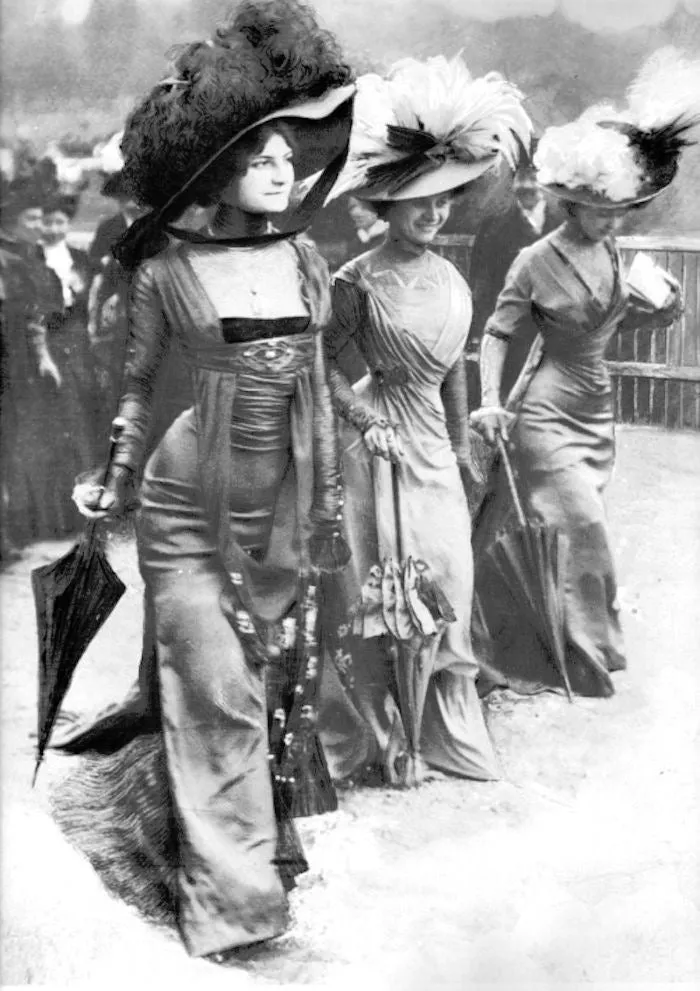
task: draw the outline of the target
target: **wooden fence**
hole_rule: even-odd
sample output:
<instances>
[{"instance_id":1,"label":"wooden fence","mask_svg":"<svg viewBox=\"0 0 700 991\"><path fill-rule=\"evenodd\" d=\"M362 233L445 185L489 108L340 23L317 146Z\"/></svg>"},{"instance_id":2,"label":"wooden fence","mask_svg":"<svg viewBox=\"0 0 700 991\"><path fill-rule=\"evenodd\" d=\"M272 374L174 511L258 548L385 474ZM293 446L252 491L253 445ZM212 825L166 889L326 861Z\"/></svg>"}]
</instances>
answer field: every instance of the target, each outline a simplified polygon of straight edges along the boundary
<instances>
[{"instance_id":1,"label":"wooden fence","mask_svg":"<svg viewBox=\"0 0 700 991\"><path fill-rule=\"evenodd\" d=\"M685 300L685 313L670 327L663 330L638 330L616 335L608 355L615 388L616 417L620 422L658 424L668 427L700 429L700 238L679 238L632 237L618 239L624 262L629 264L636 251L643 251L674 275L681 284Z\"/></svg>"},{"instance_id":2,"label":"wooden fence","mask_svg":"<svg viewBox=\"0 0 700 991\"><path fill-rule=\"evenodd\" d=\"M619 237L618 242L625 264L629 264L636 251L642 251L673 274L681 283L685 300L685 313L671 327L661 330L636 330L618 334L613 339L608 353L609 365L613 377L616 417L618 422L661 425L670 428L700 429L700 237L675 237ZM468 280L470 257L474 239L472 235L444 235L436 239L436 250L455 264Z\"/></svg>"}]
</instances>

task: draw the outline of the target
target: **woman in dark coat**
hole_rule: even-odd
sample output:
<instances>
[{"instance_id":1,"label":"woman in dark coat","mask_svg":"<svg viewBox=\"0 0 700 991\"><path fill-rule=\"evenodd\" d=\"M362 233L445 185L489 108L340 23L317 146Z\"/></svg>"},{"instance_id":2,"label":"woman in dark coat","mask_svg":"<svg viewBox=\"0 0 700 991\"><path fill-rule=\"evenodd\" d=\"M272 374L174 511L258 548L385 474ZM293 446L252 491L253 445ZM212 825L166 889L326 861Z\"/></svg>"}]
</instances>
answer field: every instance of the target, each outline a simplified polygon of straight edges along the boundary
<instances>
[{"instance_id":1,"label":"woman in dark coat","mask_svg":"<svg viewBox=\"0 0 700 991\"><path fill-rule=\"evenodd\" d=\"M75 195L55 194L43 203L43 231L41 247L45 283L50 294L47 304L47 327L49 348L57 363L62 379L62 387L46 398L48 408L47 433L51 439L53 458L51 485L47 498L52 508L54 536L60 536L75 531L80 523L69 501L75 477L93 466L100 454L99 445L104 434L97 429L104 419L87 329L87 300L89 284L89 266L87 252L69 245L67 238L71 222L78 208L78 199Z\"/></svg>"},{"instance_id":2,"label":"woman in dark coat","mask_svg":"<svg viewBox=\"0 0 700 991\"><path fill-rule=\"evenodd\" d=\"M2 434L3 496L6 538L19 548L32 541L54 536L56 520L52 500L54 443L52 407L63 385L61 374L47 342L47 314L51 309L52 292L47 284L55 288L52 273L45 267L38 242L43 233L42 205L47 194L36 175L26 175L13 182L4 192L2 205L3 273L3 401ZM66 490L61 512L66 513Z\"/></svg>"},{"instance_id":3,"label":"woman in dark coat","mask_svg":"<svg viewBox=\"0 0 700 991\"><path fill-rule=\"evenodd\" d=\"M151 760L164 761L168 776L154 772L137 820L165 793L173 817L162 882L170 885L186 949L195 956L216 955L280 935L288 925L286 888L305 865L288 817L333 809L336 802L314 729L314 694L319 671L315 566L333 569L348 558L340 533L338 456L321 342L330 307L327 268L315 249L300 237L273 231L272 220L287 208L294 178L338 166L349 133L352 79L332 36L319 30L311 11L291 0L243 4L213 41L187 45L178 55L173 71L132 114L123 141L126 174L139 198L155 210L130 232L129 245L143 260L131 276L129 365L119 414L123 425L105 488L79 487L75 496L86 516L117 513L142 469L154 384L168 350L176 341L190 370L196 403L171 426L144 470L138 531L139 562L146 587L147 631L155 661L160 715L150 748ZM126 818L127 790L134 785L133 747L128 746L106 761L120 807L107 812ZM216 206L211 224L196 235L162 226L194 201ZM64 797L64 823L76 806Z\"/></svg>"},{"instance_id":4,"label":"woman in dark coat","mask_svg":"<svg viewBox=\"0 0 700 991\"><path fill-rule=\"evenodd\" d=\"M47 348L45 320L37 305L37 293L30 267L21 255L19 241L0 230L0 304L1 308L0 381L0 564L5 565L20 556L19 548L34 535L35 511L44 507L44 484L36 469L42 464L37 452L40 437L44 431L39 398L40 381L43 375L51 375L54 381L60 381L60 374Z\"/></svg>"}]
</instances>

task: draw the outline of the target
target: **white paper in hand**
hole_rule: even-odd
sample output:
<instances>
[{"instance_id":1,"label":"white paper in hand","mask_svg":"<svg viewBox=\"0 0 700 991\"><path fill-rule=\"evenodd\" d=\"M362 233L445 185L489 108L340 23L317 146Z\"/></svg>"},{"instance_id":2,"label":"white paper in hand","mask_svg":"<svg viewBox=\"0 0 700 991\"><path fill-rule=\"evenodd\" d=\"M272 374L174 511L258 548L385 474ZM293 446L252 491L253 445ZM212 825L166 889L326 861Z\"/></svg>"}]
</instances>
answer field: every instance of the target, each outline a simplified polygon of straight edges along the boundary
<instances>
[{"instance_id":1,"label":"white paper in hand","mask_svg":"<svg viewBox=\"0 0 700 991\"><path fill-rule=\"evenodd\" d=\"M627 275L627 284L630 290L656 309L664 309L670 301L672 290L672 285L665 270L658 265L647 255L637 251Z\"/></svg>"}]
</instances>

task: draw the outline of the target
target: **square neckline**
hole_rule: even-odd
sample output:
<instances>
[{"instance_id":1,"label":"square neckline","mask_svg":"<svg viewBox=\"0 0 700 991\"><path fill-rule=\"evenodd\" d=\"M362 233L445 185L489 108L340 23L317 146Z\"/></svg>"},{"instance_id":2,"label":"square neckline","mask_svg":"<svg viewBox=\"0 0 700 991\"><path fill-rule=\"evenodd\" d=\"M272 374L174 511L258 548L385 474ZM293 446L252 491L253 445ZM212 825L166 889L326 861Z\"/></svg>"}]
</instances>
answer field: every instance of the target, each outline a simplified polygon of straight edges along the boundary
<instances>
[{"instance_id":1,"label":"square neckline","mask_svg":"<svg viewBox=\"0 0 700 991\"><path fill-rule=\"evenodd\" d=\"M220 340L225 340L224 333L224 321L233 320L259 319L265 321L280 319L286 320L294 317L305 318L311 321L311 313L303 291L301 277L300 281L300 297L306 308L306 312L302 314L286 315L282 317L254 317L250 315L234 314L223 316L219 315L211 297L198 275L187 250L189 243L179 241L178 254L185 268L188 277L196 293L204 304L204 308L209 311L208 319L213 325L218 327L218 335ZM269 245L261 245L260 247L244 248L238 250L262 250ZM235 251L229 246L222 246Z\"/></svg>"}]
</instances>

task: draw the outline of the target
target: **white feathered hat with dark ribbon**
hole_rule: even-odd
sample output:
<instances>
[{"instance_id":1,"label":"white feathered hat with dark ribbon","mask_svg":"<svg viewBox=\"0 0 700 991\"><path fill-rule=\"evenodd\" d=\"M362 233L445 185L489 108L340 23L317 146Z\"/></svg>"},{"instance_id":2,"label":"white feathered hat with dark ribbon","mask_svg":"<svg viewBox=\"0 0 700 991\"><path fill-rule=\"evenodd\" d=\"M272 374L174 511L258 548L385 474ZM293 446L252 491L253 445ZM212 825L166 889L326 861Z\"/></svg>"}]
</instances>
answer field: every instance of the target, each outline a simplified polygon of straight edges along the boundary
<instances>
[{"instance_id":1,"label":"white feathered hat with dark ribbon","mask_svg":"<svg viewBox=\"0 0 700 991\"><path fill-rule=\"evenodd\" d=\"M496 164L503 155L514 169L524 148L529 149L532 136L532 123L522 106L523 94L496 72L474 79L460 56L449 59L439 55L422 62L408 57L396 63L386 77L368 73L358 79L348 161L334 187L330 199L351 191L361 198L378 201L410 199L442 193L471 182Z\"/></svg>"},{"instance_id":2,"label":"white feathered hat with dark ribbon","mask_svg":"<svg viewBox=\"0 0 700 991\"><path fill-rule=\"evenodd\" d=\"M621 112L608 104L594 106L572 123L547 129L540 140L534 159L538 181L547 190L562 199L599 208L620 209L649 201L667 187L676 176L682 150L696 141L690 134L700 123L700 61L689 60L670 47L658 50L645 63L627 92L627 105Z\"/></svg>"}]
</instances>

